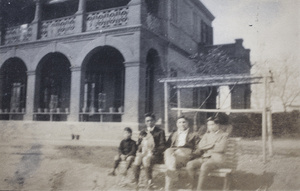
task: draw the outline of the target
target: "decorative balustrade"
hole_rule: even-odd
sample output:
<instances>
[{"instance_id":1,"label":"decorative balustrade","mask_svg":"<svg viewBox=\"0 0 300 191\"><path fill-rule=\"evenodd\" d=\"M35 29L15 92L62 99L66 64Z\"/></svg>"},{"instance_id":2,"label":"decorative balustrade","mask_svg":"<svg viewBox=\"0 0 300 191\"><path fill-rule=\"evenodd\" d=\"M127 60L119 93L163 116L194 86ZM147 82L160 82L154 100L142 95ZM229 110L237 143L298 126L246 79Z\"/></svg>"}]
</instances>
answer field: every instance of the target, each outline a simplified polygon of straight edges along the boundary
<instances>
[{"instance_id":1,"label":"decorative balustrade","mask_svg":"<svg viewBox=\"0 0 300 191\"><path fill-rule=\"evenodd\" d=\"M162 33L162 24L160 19L153 15L148 13L146 20L146 24L147 28L155 33L160 34Z\"/></svg>"},{"instance_id":2,"label":"decorative balustrade","mask_svg":"<svg viewBox=\"0 0 300 191\"><path fill-rule=\"evenodd\" d=\"M41 39L49 38L67 35L74 34L75 32L75 20L76 16L68 16L70 17L66 17L50 20L44 21L42 22L41 31Z\"/></svg>"},{"instance_id":3,"label":"decorative balustrade","mask_svg":"<svg viewBox=\"0 0 300 191\"><path fill-rule=\"evenodd\" d=\"M128 7L119 7L117 8L104 10L93 12L87 13L86 22L86 31L94 31L102 28L106 28L122 26L127 25L128 19Z\"/></svg>"},{"instance_id":4,"label":"decorative balustrade","mask_svg":"<svg viewBox=\"0 0 300 191\"><path fill-rule=\"evenodd\" d=\"M66 17L53 19L51 20L41 21L41 25L34 27L34 24L25 24L13 27L6 28L4 33L4 40L3 44L17 44L19 43L37 40L36 38L32 38L34 34L40 34L40 38L39 36L38 39L46 39L75 34L77 30L78 25L83 23L78 23L77 15L74 15ZM84 32L96 31L101 29L105 29L115 27L119 27L128 25L129 17L129 9L128 5L123 7L120 7L92 12L86 13L86 17L83 21L86 27ZM148 15L147 20L147 26L150 30L161 33L161 20L151 15ZM32 31L37 30L39 31Z\"/></svg>"},{"instance_id":5,"label":"decorative balustrade","mask_svg":"<svg viewBox=\"0 0 300 191\"><path fill-rule=\"evenodd\" d=\"M30 41L32 36L32 26L29 24L23 24L23 25L11 27L6 28L5 32L4 43L7 44L12 44L24 42Z\"/></svg>"}]
</instances>

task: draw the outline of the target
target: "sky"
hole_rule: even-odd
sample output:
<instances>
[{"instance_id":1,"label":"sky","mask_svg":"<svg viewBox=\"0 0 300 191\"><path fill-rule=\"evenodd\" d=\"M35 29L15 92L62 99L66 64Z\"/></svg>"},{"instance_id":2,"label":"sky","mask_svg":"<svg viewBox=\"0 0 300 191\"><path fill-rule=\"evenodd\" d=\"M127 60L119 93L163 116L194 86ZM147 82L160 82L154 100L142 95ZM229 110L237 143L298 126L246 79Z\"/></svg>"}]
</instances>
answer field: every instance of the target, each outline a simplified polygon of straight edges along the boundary
<instances>
[{"instance_id":1,"label":"sky","mask_svg":"<svg viewBox=\"0 0 300 191\"><path fill-rule=\"evenodd\" d=\"M215 16L215 20L213 21L214 33L214 44L219 44L234 43L236 39L240 38L244 39L244 47L251 50L250 55L251 63L254 65L252 73L258 68L265 73L270 70L274 71L279 70L284 66L287 66L292 71L300 76L300 38L299 34L300 24L300 0L200 0L211 12ZM299 82L293 85L300 90L300 78L298 78ZM300 95L298 103L300 104Z\"/></svg>"},{"instance_id":2,"label":"sky","mask_svg":"<svg viewBox=\"0 0 300 191\"><path fill-rule=\"evenodd\" d=\"M261 62L267 59L272 60L283 60L297 55L299 60L299 46L300 40L299 36L300 20L300 0L201 0L204 5L210 10L215 17L213 22L214 32L214 44L233 43L236 38L243 38L245 48L251 49L251 62Z\"/></svg>"}]
</instances>

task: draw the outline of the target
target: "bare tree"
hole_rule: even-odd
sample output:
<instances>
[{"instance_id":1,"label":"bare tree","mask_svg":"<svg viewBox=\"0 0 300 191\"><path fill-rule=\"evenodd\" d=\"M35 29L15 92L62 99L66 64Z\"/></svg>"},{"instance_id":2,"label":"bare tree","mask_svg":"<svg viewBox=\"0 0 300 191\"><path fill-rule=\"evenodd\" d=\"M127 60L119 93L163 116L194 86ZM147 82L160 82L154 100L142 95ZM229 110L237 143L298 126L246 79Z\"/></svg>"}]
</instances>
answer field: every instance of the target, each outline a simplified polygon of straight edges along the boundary
<instances>
[{"instance_id":1,"label":"bare tree","mask_svg":"<svg viewBox=\"0 0 300 191\"><path fill-rule=\"evenodd\" d=\"M270 93L273 98L273 100L277 98L280 100L283 107L284 111L287 111L288 106L293 104L296 100L300 98L300 92L299 79L300 81L299 73L295 65L289 65L285 64L280 67L276 67L273 71L274 75L274 83L270 85Z\"/></svg>"},{"instance_id":2,"label":"bare tree","mask_svg":"<svg viewBox=\"0 0 300 191\"><path fill-rule=\"evenodd\" d=\"M299 86L300 77L299 70L296 65L288 61L284 63L279 61L274 60L270 61L271 60L266 60L263 62L253 64L252 72L254 75L261 76L270 75L270 70L273 77L273 83L270 83L269 88L269 92L271 101L271 105L274 109L277 105L281 106L284 111L287 111L287 109L290 105L294 104L298 101L300 101L300 84ZM252 87L252 96L253 98L252 103L256 102L256 105L260 105L262 100L262 89L257 85Z\"/></svg>"},{"instance_id":3,"label":"bare tree","mask_svg":"<svg viewBox=\"0 0 300 191\"><path fill-rule=\"evenodd\" d=\"M195 62L197 66L197 70L195 71L197 75L201 74L206 75L214 75L235 74L248 73L250 70L250 65L246 59L247 58L238 58L233 56L229 54L223 46L216 46L206 50L205 50L190 57Z\"/></svg>"}]
</instances>

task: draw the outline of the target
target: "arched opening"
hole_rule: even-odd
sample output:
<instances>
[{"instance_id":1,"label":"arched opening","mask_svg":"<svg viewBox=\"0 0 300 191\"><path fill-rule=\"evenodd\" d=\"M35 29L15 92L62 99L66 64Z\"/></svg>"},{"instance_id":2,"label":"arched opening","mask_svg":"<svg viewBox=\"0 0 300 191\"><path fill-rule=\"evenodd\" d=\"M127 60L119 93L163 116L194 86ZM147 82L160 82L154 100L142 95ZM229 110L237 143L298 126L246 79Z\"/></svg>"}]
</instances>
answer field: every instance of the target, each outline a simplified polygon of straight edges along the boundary
<instances>
[{"instance_id":1,"label":"arched opening","mask_svg":"<svg viewBox=\"0 0 300 191\"><path fill-rule=\"evenodd\" d=\"M116 49L112 47L108 46L104 46L96 48L90 52L87 56L84 61L82 72L81 117L81 121L107 121L120 122L121 120L122 109L124 105L124 76L125 74L124 59L121 53Z\"/></svg>"},{"instance_id":2,"label":"arched opening","mask_svg":"<svg viewBox=\"0 0 300 191\"><path fill-rule=\"evenodd\" d=\"M42 20L47 20L64 17L74 15L78 9L78 4L79 0L74 0L70 1L66 0L59 1L55 0L50 0L48 1L47 1L43 4L42 9L43 9Z\"/></svg>"},{"instance_id":3,"label":"arched opening","mask_svg":"<svg viewBox=\"0 0 300 191\"><path fill-rule=\"evenodd\" d=\"M157 51L153 49L150 49L147 55L146 60L146 65L147 63L146 70L146 78L145 91L146 95L145 100L145 111L146 113L150 112L154 112L158 115L162 114L161 113L161 111L160 107L164 104L160 101L163 100L162 94L163 90L162 86L158 81L158 79L162 77L163 74L161 68L160 59Z\"/></svg>"},{"instance_id":4,"label":"arched opening","mask_svg":"<svg viewBox=\"0 0 300 191\"><path fill-rule=\"evenodd\" d=\"M17 58L9 58L3 65L0 70L0 93L1 91L0 100L0 109L1 114L6 113L12 115L1 115L1 119L23 119L19 114L24 114L26 105L26 96L27 74L27 69L24 63L21 59Z\"/></svg>"},{"instance_id":5,"label":"arched opening","mask_svg":"<svg viewBox=\"0 0 300 191\"><path fill-rule=\"evenodd\" d=\"M19 1L3 0L0 3L1 10L0 13L0 17L2 17L2 24L7 27L16 26L32 22L34 18L35 9L35 5L34 1L23 0Z\"/></svg>"},{"instance_id":6,"label":"arched opening","mask_svg":"<svg viewBox=\"0 0 300 191\"><path fill-rule=\"evenodd\" d=\"M36 120L46 120L65 121L67 116L68 111L70 106L70 90L71 78L70 63L68 59L64 55L60 53L48 53L40 62L37 68L36 73L36 85L35 102Z\"/></svg>"}]
</instances>

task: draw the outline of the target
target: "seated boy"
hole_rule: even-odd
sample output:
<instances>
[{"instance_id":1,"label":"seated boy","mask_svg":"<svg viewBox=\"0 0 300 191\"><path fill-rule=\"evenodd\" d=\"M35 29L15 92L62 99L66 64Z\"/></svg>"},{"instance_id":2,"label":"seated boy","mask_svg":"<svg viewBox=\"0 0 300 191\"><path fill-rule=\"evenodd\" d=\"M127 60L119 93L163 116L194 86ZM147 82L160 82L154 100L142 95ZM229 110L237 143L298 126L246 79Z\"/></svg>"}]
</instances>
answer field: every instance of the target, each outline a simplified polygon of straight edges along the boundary
<instances>
[{"instance_id":1,"label":"seated boy","mask_svg":"<svg viewBox=\"0 0 300 191\"><path fill-rule=\"evenodd\" d=\"M123 129L125 130L124 131L123 134L124 138L121 142L118 151L119 149L119 153L114 159L114 166L113 171L108 174L108 175L113 176L115 176L115 171L121 161L125 161L127 162L126 165L124 172L122 174L125 176L127 174L127 170L129 169L131 165L134 160L136 151L136 142L131 139L132 133L132 132L131 128L127 127Z\"/></svg>"},{"instance_id":2,"label":"seated boy","mask_svg":"<svg viewBox=\"0 0 300 191\"><path fill-rule=\"evenodd\" d=\"M134 162L134 165L139 165L143 164L145 166L150 166L151 158L153 153L152 152L153 148L154 150L154 140L151 134L152 133L148 133L144 130L140 132L139 139L139 143L138 148Z\"/></svg>"}]
</instances>

